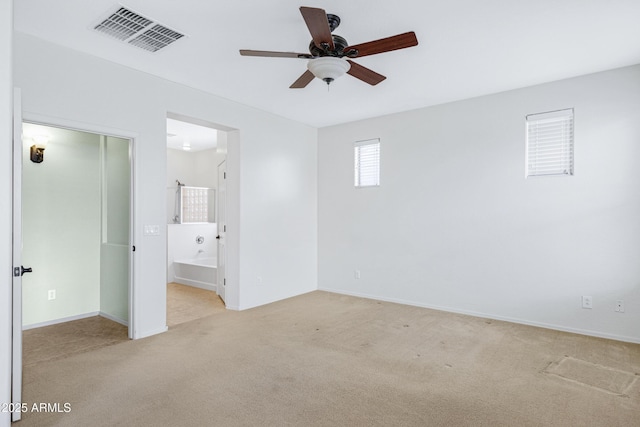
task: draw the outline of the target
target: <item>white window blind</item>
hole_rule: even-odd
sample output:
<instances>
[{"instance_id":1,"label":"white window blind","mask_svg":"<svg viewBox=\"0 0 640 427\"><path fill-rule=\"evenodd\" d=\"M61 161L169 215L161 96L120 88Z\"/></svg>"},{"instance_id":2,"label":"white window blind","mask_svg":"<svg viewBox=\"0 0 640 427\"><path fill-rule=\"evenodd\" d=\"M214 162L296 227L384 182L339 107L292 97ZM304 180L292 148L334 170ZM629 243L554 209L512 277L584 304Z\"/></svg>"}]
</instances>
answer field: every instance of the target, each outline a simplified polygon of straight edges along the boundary
<instances>
[{"instance_id":1,"label":"white window blind","mask_svg":"<svg viewBox=\"0 0 640 427\"><path fill-rule=\"evenodd\" d=\"M354 182L356 187L375 186L380 186L380 139L373 139L371 140L359 141L354 143Z\"/></svg>"},{"instance_id":2,"label":"white window blind","mask_svg":"<svg viewBox=\"0 0 640 427\"><path fill-rule=\"evenodd\" d=\"M552 112L528 115L526 119L527 134L526 171L527 176L573 175L574 165L574 117L573 108Z\"/></svg>"}]
</instances>

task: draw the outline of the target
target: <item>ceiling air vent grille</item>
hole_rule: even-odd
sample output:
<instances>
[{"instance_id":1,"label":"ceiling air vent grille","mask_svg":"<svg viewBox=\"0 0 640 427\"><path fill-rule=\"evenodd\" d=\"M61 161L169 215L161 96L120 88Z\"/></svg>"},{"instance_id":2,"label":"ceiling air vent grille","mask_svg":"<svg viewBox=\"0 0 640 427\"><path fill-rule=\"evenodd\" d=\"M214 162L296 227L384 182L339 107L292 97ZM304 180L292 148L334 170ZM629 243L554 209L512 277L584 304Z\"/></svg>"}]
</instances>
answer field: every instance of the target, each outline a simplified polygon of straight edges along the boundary
<instances>
[{"instance_id":1,"label":"ceiling air vent grille","mask_svg":"<svg viewBox=\"0 0 640 427\"><path fill-rule=\"evenodd\" d=\"M158 24L157 24L129 41L129 43L149 51L154 52L166 46L183 37L184 35L175 31Z\"/></svg>"},{"instance_id":2,"label":"ceiling air vent grille","mask_svg":"<svg viewBox=\"0 0 640 427\"><path fill-rule=\"evenodd\" d=\"M185 35L166 27L123 7L119 7L116 11L93 27L95 30L124 42L151 52L155 52L184 37Z\"/></svg>"}]
</instances>

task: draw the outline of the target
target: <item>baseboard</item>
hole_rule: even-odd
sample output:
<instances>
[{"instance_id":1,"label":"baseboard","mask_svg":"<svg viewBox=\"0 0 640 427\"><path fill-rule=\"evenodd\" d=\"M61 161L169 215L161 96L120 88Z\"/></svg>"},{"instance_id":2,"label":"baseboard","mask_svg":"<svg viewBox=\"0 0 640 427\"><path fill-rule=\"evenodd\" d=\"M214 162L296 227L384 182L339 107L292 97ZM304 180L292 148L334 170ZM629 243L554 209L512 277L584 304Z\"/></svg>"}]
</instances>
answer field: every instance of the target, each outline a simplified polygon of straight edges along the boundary
<instances>
[{"instance_id":1,"label":"baseboard","mask_svg":"<svg viewBox=\"0 0 640 427\"><path fill-rule=\"evenodd\" d=\"M214 285L204 282L197 281L176 276L174 282L180 284L194 287L207 290L216 291L217 293L217 285Z\"/></svg>"},{"instance_id":2,"label":"baseboard","mask_svg":"<svg viewBox=\"0 0 640 427\"><path fill-rule=\"evenodd\" d=\"M91 312L87 313L56 319L44 322L35 323L27 325L23 325L22 329L25 330L33 329L67 322L77 320L79 320L91 317L97 316L101 314L100 312Z\"/></svg>"},{"instance_id":3,"label":"baseboard","mask_svg":"<svg viewBox=\"0 0 640 427\"><path fill-rule=\"evenodd\" d=\"M589 330L569 327L541 322L531 321L525 319L515 318L484 313L441 306L418 303L406 300L393 298L386 298L378 296L327 288L319 288L319 290L334 293L375 300L401 304L406 305L453 313L519 324L572 333L600 338L602 338L631 343L640 344L640 339L632 337Z\"/></svg>"},{"instance_id":4,"label":"baseboard","mask_svg":"<svg viewBox=\"0 0 640 427\"><path fill-rule=\"evenodd\" d=\"M100 316L120 324L128 327L129 325L128 321L124 320L112 315L106 313L101 311L99 314Z\"/></svg>"}]
</instances>

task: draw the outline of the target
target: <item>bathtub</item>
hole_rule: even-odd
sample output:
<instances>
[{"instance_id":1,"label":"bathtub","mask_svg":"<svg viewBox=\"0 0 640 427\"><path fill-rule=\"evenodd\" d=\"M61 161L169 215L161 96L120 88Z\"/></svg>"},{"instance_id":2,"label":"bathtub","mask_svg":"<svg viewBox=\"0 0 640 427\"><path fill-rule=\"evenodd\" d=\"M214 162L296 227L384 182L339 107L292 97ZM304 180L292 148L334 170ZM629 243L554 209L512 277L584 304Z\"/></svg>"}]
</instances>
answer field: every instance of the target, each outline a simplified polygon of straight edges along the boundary
<instances>
[{"instance_id":1,"label":"bathtub","mask_svg":"<svg viewBox=\"0 0 640 427\"><path fill-rule=\"evenodd\" d=\"M216 258L195 258L197 259L174 260L175 282L182 284L209 290L217 290L217 277Z\"/></svg>"}]
</instances>

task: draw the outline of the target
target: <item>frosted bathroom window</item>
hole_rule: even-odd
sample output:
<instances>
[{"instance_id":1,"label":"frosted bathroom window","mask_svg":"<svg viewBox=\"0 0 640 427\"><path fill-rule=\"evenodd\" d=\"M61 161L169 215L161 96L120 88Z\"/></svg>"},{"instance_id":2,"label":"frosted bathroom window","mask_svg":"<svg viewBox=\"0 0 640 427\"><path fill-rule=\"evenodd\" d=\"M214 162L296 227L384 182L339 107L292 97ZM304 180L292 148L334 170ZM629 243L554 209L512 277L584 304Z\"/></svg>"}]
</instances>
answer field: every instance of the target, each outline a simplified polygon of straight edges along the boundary
<instances>
[{"instance_id":1,"label":"frosted bathroom window","mask_svg":"<svg viewBox=\"0 0 640 427\"><path fill-rule=\"evenodd\" d=\"M193 187L181 187L181 223L200 223L213 222L213 211L210 207L213 201L213 190L209 188Z\"/></svg>"}]
</instances>

